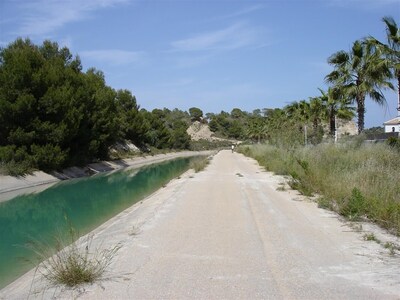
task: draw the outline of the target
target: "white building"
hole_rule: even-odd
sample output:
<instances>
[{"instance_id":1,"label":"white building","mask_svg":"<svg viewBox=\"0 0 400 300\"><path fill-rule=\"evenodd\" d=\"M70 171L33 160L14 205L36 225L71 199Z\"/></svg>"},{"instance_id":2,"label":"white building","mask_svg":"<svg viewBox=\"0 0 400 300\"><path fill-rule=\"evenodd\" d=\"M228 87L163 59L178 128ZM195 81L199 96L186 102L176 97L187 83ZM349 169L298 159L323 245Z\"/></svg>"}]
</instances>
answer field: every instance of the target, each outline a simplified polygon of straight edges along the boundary
<instances>
[{"instance_id":1,"label":"white building","mask_svg":"<svg viewBox=\"0 0 400 300\"><path fill-rule=\"evenodd\" d=\"M395 132L400 133L400 116L397 117L392 119L384 123L385 133Z\"/></svg>"}]
</instances>

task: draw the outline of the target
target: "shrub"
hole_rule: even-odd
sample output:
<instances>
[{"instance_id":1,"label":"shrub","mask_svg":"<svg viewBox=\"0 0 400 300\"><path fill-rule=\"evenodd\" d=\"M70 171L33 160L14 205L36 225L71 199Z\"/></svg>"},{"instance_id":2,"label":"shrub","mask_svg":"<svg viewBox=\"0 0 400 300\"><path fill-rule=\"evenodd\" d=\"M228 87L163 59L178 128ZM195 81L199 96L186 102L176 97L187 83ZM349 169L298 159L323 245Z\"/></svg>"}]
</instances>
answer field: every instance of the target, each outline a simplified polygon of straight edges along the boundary
<instances>
[{"instance_id":1,"label":"shrub","mask_svg":"<svg viewBox=\"0 0 400 300\"><path fill-rule=\"evenodd\" d=\"M387 141L387 143L389 146L398 150L400 150L400 138L390 137L389 137Z\"/></svg>"},{"instance_id":2,"label":"shrub","mask_svg":"<svg viewBox=\"0 0 400 300\"><path fill-rule=\"evenodd\" d=\"M195 158L191 161L190 166L191 169L195 169L193 170L197 173L203 170L208 166L210 159L207 157L198 157L200 158Z\"/></svg>"},{"instance_id":3,"label":"shrub","mask_svg":"<svg viewBox=\"0 0 400 300\"><path fill-rule=\"evenodd\" d=\"M49 144L42 146L37 145L33 144L31 147L32 157L35 164L39 169L46 171L55 170L61 168L66 159L67 155L66 152L61 150L61 149L58 145L56 146Z\"/></svg>"},{"instance_id":4,"label":"shrub","mask_svg":"<svg viewBox=\"0 0 400 300\"><path fill-rule=\"evenodd\" d=\"M29 173L34 169L33 165L34 165L32 157L29 155L25 146L20 147L16 147L15 145L4 146L0 147L0 158L1 172L6 175L16 176L20 176Z\"/></svg>"}]
</instances>

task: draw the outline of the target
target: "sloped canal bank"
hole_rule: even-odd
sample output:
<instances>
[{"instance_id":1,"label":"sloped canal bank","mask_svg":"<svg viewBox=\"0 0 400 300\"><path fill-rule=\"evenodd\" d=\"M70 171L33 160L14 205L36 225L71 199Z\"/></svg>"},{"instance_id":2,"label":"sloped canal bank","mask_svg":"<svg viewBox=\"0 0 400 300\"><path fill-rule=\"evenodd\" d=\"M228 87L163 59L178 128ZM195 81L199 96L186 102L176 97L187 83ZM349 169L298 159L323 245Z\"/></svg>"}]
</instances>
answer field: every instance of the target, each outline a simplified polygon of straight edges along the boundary
<instances>
[{"instance_id":1,"label":"sloped canal bank","mask_svg":"<svg viewBox=\"0 0 400 300\"><path fill-rule=\"evenodd\" d=\"M62 232L67 232L69 221L81 235L92 230L125 209L131 206L163 186L172 179L180 175L189 169L191 161L199 157L185 157L143 167L139 169L129 168L114 172L99 174L91 177L71 180L61 182L39 193L18 196L8 201L0 203L0 289L33 267L33 265L25 261L33 259L33 253L25 245L31 241L43 241L50 244L54 236Z\"/></svg>"}]
</instances>

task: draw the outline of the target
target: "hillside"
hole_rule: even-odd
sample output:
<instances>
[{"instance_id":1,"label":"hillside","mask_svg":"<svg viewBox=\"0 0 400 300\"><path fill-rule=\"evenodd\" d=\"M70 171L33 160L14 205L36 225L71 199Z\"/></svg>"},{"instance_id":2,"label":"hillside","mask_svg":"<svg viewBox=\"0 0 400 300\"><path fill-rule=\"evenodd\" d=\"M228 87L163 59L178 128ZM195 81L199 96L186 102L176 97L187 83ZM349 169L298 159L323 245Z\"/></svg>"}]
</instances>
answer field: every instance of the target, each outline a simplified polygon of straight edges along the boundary
<instances>
[{"instance_id":1,"label":"hillside","mask_svg":"<svg viewBox=\"0 0 400 300\"><path fill-rule=\"evenodd\" d=\"M226 141L235 142L236 144L237 141L230 139L226 139L215 137L213 132L209 128L208 124L204 124L198 121L194 121L189 127L186 132L187 132L193 141L205 140L210 141Z\"/></svg>"}]
</instances>

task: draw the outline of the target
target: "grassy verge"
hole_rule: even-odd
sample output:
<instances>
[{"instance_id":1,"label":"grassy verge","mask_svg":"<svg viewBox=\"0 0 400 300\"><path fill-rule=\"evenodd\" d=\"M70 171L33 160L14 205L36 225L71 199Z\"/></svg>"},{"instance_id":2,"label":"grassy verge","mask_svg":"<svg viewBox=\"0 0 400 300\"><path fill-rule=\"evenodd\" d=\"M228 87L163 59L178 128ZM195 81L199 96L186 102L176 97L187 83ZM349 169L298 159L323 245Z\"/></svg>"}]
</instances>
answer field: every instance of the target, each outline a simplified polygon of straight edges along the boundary
<instances>
[{"instance_id":1,"label":"grassy verge","mask_svg":"<svg viewBox=\"0 0 400 300\"><path fill-rule=\"evenodd\" d=\"M281 175L290 175L290 185L305 195L310 195L317 193L320 197L319 203L321 207L329 208L352 220L363 219L367 218L400 236L400 168L399 151L385 144L363 144L356 142L349 142L341 144L321 144L317 146L293 148L292 149L276 147L268 145L242 146L239 151L254 158L268 170Z\"/></svg>"}]
</instances>

